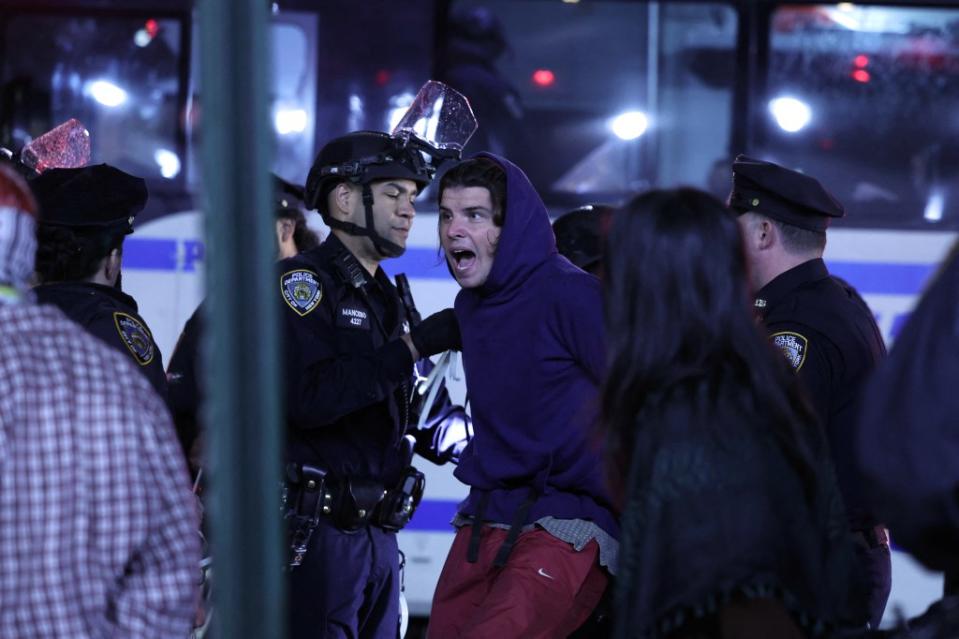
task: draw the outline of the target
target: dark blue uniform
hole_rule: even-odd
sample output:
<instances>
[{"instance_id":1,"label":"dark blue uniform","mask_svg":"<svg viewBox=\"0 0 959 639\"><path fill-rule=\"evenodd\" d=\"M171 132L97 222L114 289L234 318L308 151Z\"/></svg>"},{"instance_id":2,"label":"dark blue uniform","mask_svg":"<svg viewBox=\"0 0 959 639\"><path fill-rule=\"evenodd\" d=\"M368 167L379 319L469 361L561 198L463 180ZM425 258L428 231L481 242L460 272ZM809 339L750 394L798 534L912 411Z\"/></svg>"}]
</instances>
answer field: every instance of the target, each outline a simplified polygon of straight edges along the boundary
<instances>
[{"instance_id":1,"label":"dark blue uniform","mask_svg":"<svg viewBox=\"0 0 959 639\"><path fill-rule=\"evenodd\" d=\"M320 467L337 491L347 486L372 485L387 488L395 487L408 463L403 438L411 419L409 402L414 364L411 353L399 336L407 330L406 314L396 290L381 268L371 277L333 234L321 246L280 262L280 294L283 299L283 331L286 341L286 373L289 461ZM399 595L396 534L375 525L364 525L353 531L343 530L331 517L321 517L301 566L292 569L290 595L291 637L396 637Z\"/></svg>"},{"instance_id":2,"label":"dark blue uniform","mask_svg":"<svg viewBox=\"0 0 959 639\"><path fill-rule=\"evenodd\" d=\"M864 396L857 437L859 466L873 489L873 500L879 513L889 525L896 542L932 569L946 571L947 591L957 595L959 571L959 253L955 253L938 276L897 338L890 356L878 371Z\"/></svg>"},{"instance_id":3,"label":"dark blue uniform","mask_svg":"<svg viewBox=\"0 0 959 639\"><path fill-rule=\"evenodd\" d=\"M204 329L204 308L202 302L187 321L172 353L167 368L167 376L169 399L168 403L177 431L178 438L185 453L192 464L193 447L200 434L199 418L201 395L199 367L199 349Z\"/></svg>"},{"instance_id":4,"label":"dark blue uniform","mask_svg":"<svg viewBox=\"0 0 959 639\"><path fill-rule=\"evenodd\" d=\"M877 626L891 588L891 563L884 533L866 498L865 487L858 482L854 469L854 428L858 407L867 379L885 355L885 347L878 327L870 311L855 290L830 275L822 259L813 259L784 272L763 287L756 295L756 308L775 345L780 348L799 376L809 399L826 430L850 520L851 529L861 543L865 561L872 582L871 615L873 624Z\"/></svg>"},{"instance_id":5,"label":"dark blue uniform","mask_svg":"<svg viewBox=\"0 0 959 639\"><path fill-rule=\"evenodd\" d=\"M99 284L83 282L62 282L37 286L34 291L40 304L54 304L71 319L92 334L131 358L162 398L167 399L167 385L161 354L146 323L138 314L137 304L132 297L114 288Z\"/></svg>"}]
</instances>

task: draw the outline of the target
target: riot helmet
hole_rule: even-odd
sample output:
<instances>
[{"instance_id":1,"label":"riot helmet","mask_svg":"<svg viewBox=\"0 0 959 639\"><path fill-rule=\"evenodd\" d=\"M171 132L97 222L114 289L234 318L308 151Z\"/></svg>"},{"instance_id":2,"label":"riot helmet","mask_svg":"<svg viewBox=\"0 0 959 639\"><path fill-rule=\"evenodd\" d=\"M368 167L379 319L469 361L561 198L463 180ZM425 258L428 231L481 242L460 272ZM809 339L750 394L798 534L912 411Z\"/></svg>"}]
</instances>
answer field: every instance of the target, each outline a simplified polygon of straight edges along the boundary
<instances>
[{"instance_id":1,"label":"riot helmet","mask_svg":"<svg viewBox=\"0 0 959 639\"><path fill-rule=\"evenodd\" d=\"M580 207L561 216L552 224L556 240L558 252L579 268L595 274L600 264L604 236L611 216L615 210L613 206L605 204L591 204Z\"/></svg>"},{"instance_id":2,"label":"riot helmet","mask_svg":"<svg viewBox=\"0 0 959 639\"><path fill-rule=\"evenodd\" d=\"M374 227L372 182L387 179L410 179L422 189L430 183L440 165L445 161L459 159L463 147L478 126L467 99L442 83L430 81L423 86L404 116L391 134L374 131L354 132L331 140L319 152L308 176L305 193L305 205L311 209L318 209L327 225L352 235L369 237L380 254L385 257L395 257L403 254L404 248L380 236ZM365 227L333 218L327 209L327 197L335 185L344 181L361 186L365 213Z\"/></svg>"}]
</instances>

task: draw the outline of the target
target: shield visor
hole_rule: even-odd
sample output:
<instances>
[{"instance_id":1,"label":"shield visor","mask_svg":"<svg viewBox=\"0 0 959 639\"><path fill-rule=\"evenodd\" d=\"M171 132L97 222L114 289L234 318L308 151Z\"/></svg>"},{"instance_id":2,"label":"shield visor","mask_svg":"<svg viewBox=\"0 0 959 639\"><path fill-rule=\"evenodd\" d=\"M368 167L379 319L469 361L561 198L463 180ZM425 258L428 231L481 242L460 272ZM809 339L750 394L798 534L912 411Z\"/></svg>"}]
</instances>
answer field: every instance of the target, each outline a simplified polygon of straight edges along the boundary
<instances>
[{"instance_id":1,"label":"shield visor","mask_svg":"<svg viewBox=\"0 0 959 639\"><path fill-rule=\"evenodd\" d=\"M467 98L455 90L441 82L431 80L424 84L403 117L390 134L394 137L406 141L415 140L442 153L439 155L451 155L458 157L478 126L477 122Z\"/></svg>"}]
</instances>

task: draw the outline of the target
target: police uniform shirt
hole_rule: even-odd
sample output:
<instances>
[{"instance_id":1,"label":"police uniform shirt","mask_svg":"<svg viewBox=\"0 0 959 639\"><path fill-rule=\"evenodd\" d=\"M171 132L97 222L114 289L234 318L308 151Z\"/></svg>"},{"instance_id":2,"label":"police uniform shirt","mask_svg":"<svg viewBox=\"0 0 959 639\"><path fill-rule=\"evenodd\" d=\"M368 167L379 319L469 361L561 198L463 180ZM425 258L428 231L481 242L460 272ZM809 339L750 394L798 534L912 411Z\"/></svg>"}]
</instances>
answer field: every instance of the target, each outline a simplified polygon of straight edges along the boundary
<instances>
[{"instance_id":1,"label":"police uniform shirt","mask_svg":"<svg viewBox=\"0 0 959 639\"><path fill-rule=\"evenodd\" d=\"M409 396L414 363L407 345L397 338L407 329L400 296L381 268L372 277L333 234L322 245L280 262L279 294L281 298L283 336L286 342L285 377L288 416L291 432L288 441L290 457L296 462L318 464L336 478L359 477L390 485L397 480L404 464L400 454L400 443L409 419Z\"/></svg>"},{"instance_id":2,"label":"police uniform shirt","mask_svg":"<svg viewBox=\"0 0 959 639\"><path fill-rule=\"evenodd\" d=\"M756 311L766 327L775 346L779 348L792 368L797 372L811 404L824 426L832 449L840 482L851 516L864 518L863 527L871 525L861 490L852 474L853 451L852 440L858 402L864 384L885 353L885 347L878 327L870 311L856 291L830 275L822 259L813 259L782 273L759 291L755 300Z\"/></svg>"},{"instance_id":3,"label":"police uniform shirt","mask_svg":"<svg viewBox=\"0 0 959 639\"><path fill-rule=\"evenodd\" d=\"M167 385L161 354L145 321L139 316L137 305L132 297L114 288L99 284L83 282L62 282L37 286L34 290L39 303L55 305L72 320L103 341L130 357L162 398L167 399Z\"/></svg>"}]
</instances>

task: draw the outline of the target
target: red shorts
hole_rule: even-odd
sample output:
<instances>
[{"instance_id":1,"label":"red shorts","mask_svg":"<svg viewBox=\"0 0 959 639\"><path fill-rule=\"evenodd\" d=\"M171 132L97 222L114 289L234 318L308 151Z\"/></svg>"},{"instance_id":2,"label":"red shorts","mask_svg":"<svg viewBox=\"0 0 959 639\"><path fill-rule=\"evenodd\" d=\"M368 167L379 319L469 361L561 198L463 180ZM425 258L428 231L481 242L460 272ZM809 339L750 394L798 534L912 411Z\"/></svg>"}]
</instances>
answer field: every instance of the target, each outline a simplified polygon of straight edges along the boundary
<instances>
[{"instance_id":1,"label":"red shorts","mask_svg":"<svg viewBox=\"0 0 959 639\"><path fill-rule=\"evenodd\" d=\"M598 544L593 540L579 553L570 545L539 528L520 534L505 566L496 569L493 563L508 530L486 526L482 529L479 556L477 563L467 562L467 551L472 528L466 525L458 531L438 582L432 605L428 634L429 639L472 638L480 639L545 638L566 637L584 623L599 602L608 582L606 571L598 563Z\"/></svg>"}]
</instances>

